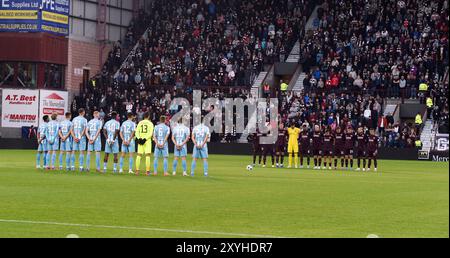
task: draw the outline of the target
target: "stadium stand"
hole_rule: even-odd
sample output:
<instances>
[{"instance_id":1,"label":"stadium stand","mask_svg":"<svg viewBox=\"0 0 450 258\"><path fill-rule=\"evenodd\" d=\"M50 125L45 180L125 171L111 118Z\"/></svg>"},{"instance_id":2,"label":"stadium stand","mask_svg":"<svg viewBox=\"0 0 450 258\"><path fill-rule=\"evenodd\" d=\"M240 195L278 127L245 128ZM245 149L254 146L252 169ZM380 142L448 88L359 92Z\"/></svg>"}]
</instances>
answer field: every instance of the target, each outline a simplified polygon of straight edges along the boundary
<instances>
[{"instance_id":1,"label":"stadium stand","mask_svg":"<svg viewBox=\"0 0 450 258\"><path fill-rule=\"evenodd\" d=\"M342 0L326 0L316 10L312 1L176 1L166 1L152 7L151 15L142 14L131 25L123 44L118 42L110 54L101 74L94 78L90 86L74 99L72 112L83 106L89 110L99 109L104 114L116 109L124 117L128 110L140 114L147 110L153 111L155 119L160 114L170 115L170 100L179 96L190 98L193 89L202 89L205 96L216 96L220 98L242 96L246 98L253 97L250 88L260 72L266 73L268 66L276 62L284 62L294 46L299 55L299 61L305 74L296 83L295 92L265 94L270 97L279 97L281 119L287 123L293 121L312 124L317 122L331 127L346 124L376 128L383 140L384 145L390 147L414 147L414 142L421 135L412 122L394 120L385 109L388 99L416 100L424 105L427 97L432 99L433 105L428 114L438 128L448 128L448 30L448 1L428 1L419 5L419 0L401 1L379 0L374 2ZM313 30L306 30L306 23L314 9ZM225 141L236 140L237 136L221 138ZM132 47L127 59L124 52ZM264 80L260 79L262 90ZM420 88L425 84L426 90Z\"/></svg>"},{"instance_id":2,"label":"stadium stand","mask_svg":"<svg viewBox=\"0 0 450 258\"><path fill-rule=\"evenodd\" d=\"M284 61L288 52L302 32L301 28L308 16L313 5L307 1L267 1L166 1L154 5L149 15L141 15L141 20L132 23L124 43L129 46L135 41L138 34L136 27L147 28L145 39L141 38L137 46L130 54L131 58L122 63L125 59L120 42L115 45L102 72L97 78L96 86L106 92L116 86L122 92L134 88L144 90L161 86L201 86L205 87L218 86L250 86L258 73L264 69L265 64L272 64L277 61ZM93 85L82 94L90 94L94 89Z\"/></svg>"},{"instance_id":3,"label":"stadium stand","mask_svg":"<svg viewBox=\"0 0 450 258\"><path fill-rule=\"evenodd\" d=\"M430 118L445 124L448 117L448 47L448 2L428 1L419 5L419 1L337 1L327 0L317 11L317 17L314 23L316 28L300 40L303 70L308 73L302 82L304 92L297 96L287 96L284 101L288 119L296 118L302 121L323 121L322 124L331 125L341 119L349 122L354 126L359 124L378 128L386 98L393 99L418 99L424 104L427 97L433 99L434 107ZM393 123L384 124L378 131L385 132L384 143L391 147L414 147L414 140L418 138L419 132L414 129L411 123ZM427 90L420 91L420 84L427 84Z\"/></svg>"}]
</instances>

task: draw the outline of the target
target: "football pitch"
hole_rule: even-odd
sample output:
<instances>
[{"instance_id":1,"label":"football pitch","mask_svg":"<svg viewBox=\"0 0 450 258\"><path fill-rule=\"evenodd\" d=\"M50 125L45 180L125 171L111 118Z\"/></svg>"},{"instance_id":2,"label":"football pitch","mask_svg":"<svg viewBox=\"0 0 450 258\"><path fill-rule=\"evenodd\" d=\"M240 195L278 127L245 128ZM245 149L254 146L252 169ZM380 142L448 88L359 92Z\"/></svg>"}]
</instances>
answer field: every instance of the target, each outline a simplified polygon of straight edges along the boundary
<instances>
[{"instance_id":1,"label":"football pitch","mask_svg":"<svg viewBox=\"0 0 450 258\"><path fill-rule=\"evenodd\" d=\"M194 237L351 237L364 238L372 234L382 238L397 237L449 237L449 163L410 161L379 161L379 172L336 171L262 168L258 167L248 172L246 168L252 157L214 155L210 157L208 178L202 177L202 163L198 163L196 177L181 177L181 170L176 177L151 176L113 175L111 171L106 174L35 170L35 151L0 150L0 237L58 237L77 236L81 238L100 237L164 237L171 238Z\"/></svg>"}]
</instances>

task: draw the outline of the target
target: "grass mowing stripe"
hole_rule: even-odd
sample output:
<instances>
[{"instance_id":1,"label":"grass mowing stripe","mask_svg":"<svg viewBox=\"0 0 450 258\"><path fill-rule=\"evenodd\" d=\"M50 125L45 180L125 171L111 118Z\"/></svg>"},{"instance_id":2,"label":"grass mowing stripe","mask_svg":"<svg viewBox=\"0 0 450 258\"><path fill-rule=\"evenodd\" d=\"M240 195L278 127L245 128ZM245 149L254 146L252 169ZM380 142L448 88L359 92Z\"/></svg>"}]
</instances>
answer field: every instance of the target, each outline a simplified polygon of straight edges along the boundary
<instances>
[{"instance_id":1,"label":"grass mowing stripe","mask_svg":"<svg viewBox=\"0 0 450 258\"><path fill-rule=\"evenodd\" d=\"M150 228L142 227L119 226L103 225L82 224L72 223L54 222L40 221L18 220L12 220L0 219L0 223L7 223L30 224L37 224L50 225L65 226L78 227L97 228L120 229L131 230L154 231L167 232L180 233L203 234L216 235L231 236L235 236L257 238L287 238L282 236L264 235L255 234L239 233L220 232L202 231L185 230L177 229Z\"/></svg>"}]
</instances>

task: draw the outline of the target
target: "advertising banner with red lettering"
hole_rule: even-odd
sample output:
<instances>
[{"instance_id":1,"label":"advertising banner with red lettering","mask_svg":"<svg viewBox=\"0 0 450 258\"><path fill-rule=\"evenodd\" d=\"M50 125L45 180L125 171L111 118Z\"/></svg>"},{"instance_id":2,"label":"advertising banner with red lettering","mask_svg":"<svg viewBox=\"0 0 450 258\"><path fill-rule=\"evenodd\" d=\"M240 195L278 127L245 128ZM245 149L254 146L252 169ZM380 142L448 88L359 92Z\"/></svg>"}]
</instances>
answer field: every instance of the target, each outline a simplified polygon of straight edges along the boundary
<instances>
[{"instance_id":1,"label":"advertising banner with red lettering","mask_svg":"<svg viewBox=\"0 0 450 258\"><path fill-rule=\"evenodd\" d=\"M58 120L60 121L64 119L64 115L68 108L68 93L69 92L65 91L40 90L40 98L39 117L40 117L39 121L41 122L43 116L46 115L50 116L54 113L58 114Z\"/></svg>"},{"instance_id":2,"label":"advertising banner with red lettering","mask_svg":"<svg viewBox=\"0 0 450 258\"><path fill-rule=\"evenodd\" d=\"M16 128L20 128L24 126L38 126L38 116L39 94L39 90L29 90L7 89L2 89L2 122L1 126L4 127Z\"/></svg>"}]
</instances>

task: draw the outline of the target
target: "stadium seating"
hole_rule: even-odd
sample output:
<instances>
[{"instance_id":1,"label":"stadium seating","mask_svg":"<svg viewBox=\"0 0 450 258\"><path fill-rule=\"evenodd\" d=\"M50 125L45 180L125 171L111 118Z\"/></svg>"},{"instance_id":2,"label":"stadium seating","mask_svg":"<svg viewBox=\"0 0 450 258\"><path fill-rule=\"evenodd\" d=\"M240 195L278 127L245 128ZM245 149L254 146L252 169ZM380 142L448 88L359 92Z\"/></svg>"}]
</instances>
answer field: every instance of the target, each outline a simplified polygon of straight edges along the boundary
<instances>
[{"instance_id":1,"label":"stadium seating","mask_svg":"<svg viewBox=\"0 0 450 258\"><path fill-rule=\"evenodd\" d=\"M316 80L310 86L315 89L353 91L367 93L384 97L395 97L416 98L419 84L424 82L430 85L443 81L448 63L448 28L448 6L444 6L444 1L436 2L432 1L418 9L418 1L380 1L374 2L345 0L341 1L327 0L318 13L318 28L302 40L302 48L305 68L318 68L309 72L309 78ZM399 88L406 84L404 91Z\"/></svg>"},{"instance_id":2,"label":"stadium seating","mask_svg":"<svg viewBox=\"0 0 450 258\"><path fill-rule=\"evenodd\" d=\"M381 0L374 2L346 0L325 0L318 10L318 16L314 23L316 28L312 31L303 32L307 20L315 6L313 2L304 0L262 1L176 1L172 0L155 4L149 14L140 13L139 17L131 24L124 42L115 45L102 71L91 85L76 97L72 106L73 111L82 106L90 110L99 109L104 114L116 109L124 118L126 112L131 111L140 114L150 109L156 118L159 114L171 115L170 100L177 96L191 97L190 93L195 87L204 90L204 96L217 96L221 98L239 96L251 97L249 88L260 71L264 71L266 65L285 60L297 40L300 46L300 62L306 72L301 92L273 95L279 98L281 119L287 123L291 121L313 123L319 122L324 125L334 126L343 124L360 125L376 128L383 137L385 146L400 147L414 147L414 140L419 137L411 124L389 122L379 129L386 98L410 99L423 98L419 89L421 82L429 85L426 93L433 98L435 107L430 117L448 127L448 5L442 1L430 1L419 6L419 0L395 1ZM136 47L125 61L125 53L137 42ZM147 37L138 38L145 32Z\"/></svg>"},{"instance_id":3,"label":"stadium seating","mask_svg":"<svg viewBox=\"0 0 450 258\"><path fill-rule=\"evenodd\" d=\"M439 121L448 116L448 35L448 5L443 2L433 1L419 5L419 1L379 1L373 2L344 0L340 1L326 0L318 11L318 16L315 22L317 28L300 39L302 62L303 67L307 74L303 82L304 92L299 96L284 99L286 113L289 119L296 118L301 121L324 120L323 125L331 113L336 121L336 112L340 114L340 119L347 115L353 126L360 124L376 128L378 119L385 98L420 98L419 86L422 82L429 86L427 94L433 98L435 105L434 120ZM397 147L412 146L417 133L408 124L398 125L393 124L383 129L386 133L385 141L388 146ZM364 112L369 109L370 119L364 118Z\"/></svg>"}]
</instances>

